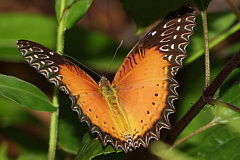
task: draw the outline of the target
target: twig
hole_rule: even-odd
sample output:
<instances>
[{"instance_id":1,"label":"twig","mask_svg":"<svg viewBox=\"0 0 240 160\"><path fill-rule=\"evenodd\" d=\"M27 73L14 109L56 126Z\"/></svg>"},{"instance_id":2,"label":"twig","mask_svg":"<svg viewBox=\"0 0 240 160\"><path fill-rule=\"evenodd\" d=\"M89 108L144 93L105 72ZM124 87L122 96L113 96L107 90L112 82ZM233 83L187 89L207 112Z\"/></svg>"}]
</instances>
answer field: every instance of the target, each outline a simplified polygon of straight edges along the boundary
<instances>
[{"instance_id":1,"label":"twig","mask_svg":"<svg viewBox=\"0 0 240 160\"><path fill-rule=\"evenodd\" d=\"M208 129L209 128L210 128L218 124L221 124L221 122L217 121L211 121L211 122L198 129L187 136L179 140L171 146L171 148L175 148L176 147L185 141L198 134Z\"/></svg>"},{"instance_id":2,"label":"twig","mask_svg":"<svg viewBox=\"0 0 240 160\"><path fill-rule=\"evenodd\" d=\"M240 108L237 107L229 103L222 101L218 99L212 99L207 102L213 105L220 105L235 111L240 113Z\"/></svg>"}]
</instances>

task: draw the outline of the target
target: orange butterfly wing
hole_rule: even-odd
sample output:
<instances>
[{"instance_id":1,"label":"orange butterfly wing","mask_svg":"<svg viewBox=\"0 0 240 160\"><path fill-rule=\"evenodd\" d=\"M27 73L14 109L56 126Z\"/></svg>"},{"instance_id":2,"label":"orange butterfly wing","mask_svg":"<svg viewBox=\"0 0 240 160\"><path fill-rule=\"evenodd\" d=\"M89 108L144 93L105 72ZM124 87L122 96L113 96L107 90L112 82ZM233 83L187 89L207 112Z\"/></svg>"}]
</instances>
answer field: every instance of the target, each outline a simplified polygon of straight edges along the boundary
<instances>
[{"instance_id":1,"label":"orange butterfly wing","mask_svg":"<svg viewBox=\"0 0 240 160\"><path fill-rule=\"evenodd\" d=\"M77 111L81 120L87 122L92 132L98 132L102 141L103 145L107 145L105 144L113 139L121 137L120 132L116 131L115 128L116 124L114 124L112 115L107 105L106 101L101 92L97 83L85 72L77 66L62 56L39 44L34 42L23 40L19 40L17 43L21 52L30 65L31 66L37 69L39 73L43 74L50 82L56 85L67 94L69 95L73 103L73 110ZM122 144L120 141L116 142L113 147L117 148Z\"/></svg>"},{"instance_id":2,"label":"orange butterfly wing","mask_svg":"<svg viewBox=\"0 0 240 160\"><path fill-rule=\"evenodd\" d=\"M175 90L178 84L173 78L182 64L182 60L186 55L185 48L189 42L189 37L193 31L193 27L195 26L193 10L187 10L190 8L187 8L167 17L147 34L132 50L125 59L123 63L118 70L112 84L117 92L120 105L123 106L127 114L128 118L133 134L131 138L132 144L127 144L135 148L140 146L141 143L145 148L148 144L151 138L158 139L160 138L160 128L166 128L170 129L170 124L168 120L168 115L174 112L173 100L177 99L178 95Z\"/></svg>"}]
</instances>

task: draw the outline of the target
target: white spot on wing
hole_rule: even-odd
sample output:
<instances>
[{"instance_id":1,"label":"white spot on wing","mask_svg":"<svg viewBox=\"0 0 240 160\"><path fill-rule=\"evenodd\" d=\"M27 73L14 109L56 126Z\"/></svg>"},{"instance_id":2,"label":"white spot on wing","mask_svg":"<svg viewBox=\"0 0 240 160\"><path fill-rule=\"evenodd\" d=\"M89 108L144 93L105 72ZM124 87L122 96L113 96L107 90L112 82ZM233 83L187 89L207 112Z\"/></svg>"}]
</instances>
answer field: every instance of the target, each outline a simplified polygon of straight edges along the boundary
<instances>
[{"instance_id":1,"label":"white spot on wing","mask_svg":"<svg viewBox=\"0 0 240 160\"><path fill-rule=\"evenodd\" d=\"M22 49L20 50L23 55L24 57L27 52L27 50L26 49Z\"/></svg>"},{"instance_id":2,"label":"white spot on wing","mask_svg":"<svg viewBox=\"0 0 240 160\"><path fill-rule=\"evenodd\" d=\"M58 72L58 67L54 66L53 66L50 68L54 71L52 72Z\"/></svg>"},{"instance_id":3,"label":"white spot on wing","mask_svg":"<svg viewBox=\"0 0 240 160\"><path fill-rule=\"evenodd\" d=\"M164 45L159 48L160 50L165 52L168 51L170 50L168 48L164 48L164 47L168 47L170 45L167 44L165 45Z\"/></svg>"},{"instance_id":4,"label":"white spot on wing","mask_svg":"<svg viewBox=\"0 0 240 160\"><path fill-rule=\"evenodd\" d=\"M160 42L162 43L165 42L169 42L170 40L170 36L166 36L168 37L164 37Z\"/></svg>"},{"instance_id":5,"label":"white spot on wing","mask_svg":"<svg viewBox=\"0 0 240 160\"><path fill-rule=\"evenodd\" d=\"M154 31L150 34L153 36L158 32L156 31Z\"/></svg>"},{"instance_id":6,"label":"white spot on wing","mask_svg":"<svg viewBox=\"0 0 240 160\"><path fill-rule=\"evenodd\" d=\"M169 55L168 57L168 61L172 61L171 60L173 56L174 55Z\"/></svg>"},{"instance_id":7,"label":"white spot on wing","mask_svg":"<svg viewBox=\"0 0 240 160\"><path fill-rule=\"evenodd\" d=\"M52 72L52 69L50 68L47 69L51 72Z\"/></svg>"},{"instance_id":8,"label":"white spot on wing","mask_svg":"<svg viewBox=\"0 0 240 160\"><path fill-rule=\"evenodd\" d=\"M166 23L163 27L163 28L167 28L170 27L175 24L174 20L170 20L170 21Z\"/></svg>"},{"instance_id":9,"label":"white spot on wing","mask_svg":"<svg viewBox=\"0 0 240 160\"><path fill-rule=\"evenodd\" d=\"M168 29L161 34L161 36L166 36L173 33L175 31L171 28Z\"/></svg>"}]
</instances>

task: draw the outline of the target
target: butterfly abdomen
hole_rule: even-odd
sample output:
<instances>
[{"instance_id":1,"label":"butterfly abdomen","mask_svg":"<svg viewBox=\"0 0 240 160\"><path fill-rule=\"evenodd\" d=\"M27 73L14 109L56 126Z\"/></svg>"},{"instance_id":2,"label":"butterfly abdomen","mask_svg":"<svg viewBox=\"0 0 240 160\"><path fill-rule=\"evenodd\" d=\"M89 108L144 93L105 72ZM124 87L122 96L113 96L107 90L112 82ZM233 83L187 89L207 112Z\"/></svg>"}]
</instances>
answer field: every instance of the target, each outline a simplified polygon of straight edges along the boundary
<instances>
[{"instance_id":1,"label":"butterfly abdomen","mask_svg":"<svg viewBox=\"0 0 240 160\"><path fill-rule=\"evenodd\" d=\"M118 97L116 91L116 90L105 77L102 77L99 83L100 89L105 99L109 109L112 115L111 116L116 124L117 128L114 129L119 130L119 134L120 133L123 140L126 140L126 137L130 135L128 134L132 135L131 131L131 127L130 127L126 112L124 109L124 107L119 104Z\"/></svg>"}]
</instances>

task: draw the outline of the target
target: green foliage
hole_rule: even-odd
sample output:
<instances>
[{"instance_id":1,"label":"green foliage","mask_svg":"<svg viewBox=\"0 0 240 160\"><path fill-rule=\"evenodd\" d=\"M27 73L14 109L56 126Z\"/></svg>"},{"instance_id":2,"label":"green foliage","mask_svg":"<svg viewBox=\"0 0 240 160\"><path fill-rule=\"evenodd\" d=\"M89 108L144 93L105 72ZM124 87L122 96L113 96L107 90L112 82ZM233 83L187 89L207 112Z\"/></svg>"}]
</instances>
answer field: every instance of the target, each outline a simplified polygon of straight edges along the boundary
<instances>
[{"instance_id":1,"label":"green foliage","mask_svg":"<svg viewBox=\"0 0 240 160\"><path fill-rule=\"evenodd\" d=\"M0 17L0 22L4 22L0 24L0 57L1 61L12 62L16 62L23 61L21 54L19 54L18 50L16 47L16 41L20 39L26 39L38 42L47 46L50 48L54 48L55 46L55 34L56 24L55 20L51 17L45 16L38 14L32 14L14 13L2 14L1 12Z\"/></svg>"},{"instance_id":2,"label":"green foliage","mask_svg":"<svg viewBox=\"0 0 240 160\"><path fill-rule=\"evenodd\" d=\"M87 160L92 159L97 156L102 155L107 155L107 154L115 152L115 150L111 147L113 146L108 145L103 151L103 149L102 145L100 141L96 139L93 139L90 135L89 137L89 133L86 133L83 137L81 144L76 157L76 160ZM120 155L116 155L117 158ZM122 152L120 149L119 152Z\"/></svg>"},{"instance_id":3,"label":"green foliage","mask_svg":"<svg viewBox=\"0 0 240 160\"><path fill-rule=\"evenodd\" d=\"M28 83L11 76L0 75L0 92L3 97L0 97L0 134L14 142L18 147L20 155L17 160L32 159L46 159L47 155L48 135L48 125L47 127L27 110L19 107L13 101L31 110L52 112L55 111L47 96L37 88ZM220 122L220 124L196 135L173 150L169 151L168 146L158 143L151 143L150 148L151 152L160 158L171 159L239 159L238 150L240 146L239 114L229 109L219 106L207 106L193 121L184 131L179 138L189 135L190 133L214 120ZM65 49L66 54L70 54L76 59L87 66L96 70L101 73L105 72L118 45L105 35L91 30L85 30L77 26L73 27L86 12L89 8L93 0L56 0L56 15L58 24L63 20L63 25L66 30ZM12 64L12 62L22 62L23 59L16 46L17 39L26 39L38 42L50 48L55 48L56 30L57 23L54 18L37 14L7 13L0 15L0 58L1 62ZM81 160L90 159L125 159L126 154L119 150L115 152L111 145L103 148L101 143L96 139L95 134L89 134L88 128L86 124L80 123L76 113L71 111L68 97L61 98L60 108L58 145L59 149L56 158L60 160L65 158L74 157ZM191 42L188 48L188 56L185 61L188 64L178 73L177 78L181 86L178 90L180 97L176 104L177 112L175 115L177 120L185 114L189 108L198 99L202 92L204 75L203 70L204 66L202 58L203 52L203 39L201 22L200 17L197 17L197 26L194 30L194 34L191 38ZM139 29L145 26L186 4L189 0L180 1L168 0L160 0L143 1L135 0L129 1L125 0L121 0L123 7L136 22ZM232 12L228 11L208 14L209 34L210 39L218 40L219 36L224 35L228 39L228 34L236 19ZM221 100L240 107L239 69L235 71L221 88L217 97ZM225 64L228 58L217 56L220 55L213 50L212 75L215 76ZM120 49L119 54L115 60L111 71L116 70L127 53L127 49ZM239 49L239 41L234 44L230 44L224 49L224 53L233 54ZM7 156L7 143L0 144L0 159L9 159ZM210 0L200 1L195 0L195 3L202 2L197 6L201 9L206 9ZM32 132L26 132L23 128L28 127L34 130L35 137L29 139ZM237 25L236 30L240 30Z\"/></svg>"},{"instance_id":4,"label":"green foliage","mask_svg":"<svg viewBox=\"0 0 240 160\"><path fill-rule=\"evenodd\" d=\"M56 110L56 108L52 105L47 96L36 87L26 82L11 76L8 76L0 74L0 95L1 95L12 100L22 106L29 108L33 110L40 111L47 111L51 112Z\"/></svg>"},{"instance_id":5,"label":"green foliage","mask_svg":"<svg viewBox=\"0 0 240 160\"><path fill-rule=\"evenodd\" d=\"M179 1L173 0L140 0L142 1L136 0L121 0L121 2L125 11L134 19L136 23L139 28L145 27L149 25L160 18L166 16L169 12L174 11L178 9L189 2L191 0L183 0ZM163 7L163 6L167 6L168 7Z\"/></svg>"},{"instance_id":6,"label":"green foliage","mask_svg":"<svg viewBox=\"0 0 240 160\"><path fill-rule=\"evenodd\" d=\"M230 159L234 159L236 160L240 158L239 151L240 136L240 132L232 129L227 126L229 125L221 125L214 127L214 128L210 134L206 136L204 140L199 145L196 149L197 149L196 154L204 159L214 159L223 160Z\"/></svg>"},{"instance_id":7,"label":"green foliage","mask_svg":"<svg viewBox=\"0 0 240 160\"><path fill-rule=\"evenodd\" d=\"M92 2L92 0L58 0L54 1L56 2L55 8L56 12L56 16L59 24L61 22L59 21L64 21L64 28L68 29L72 27L77 23L82 16L86 13Z\"/></svg>"},{"instance_id":8,"label":"green foliage","mask_svg":"<svg viewBox=\"0 0 240 160\"><path fill-rule=\"evenodd\" d=\"M192 154L196 155L204 159L217 159L221 160L232 159L239 159L240 157L238 150L240 142L240 130L238 126L240 119L240 114L232 110L218 105L219 106L214 106L216 112L212 114L214 114L214 121L222 123L214 127L207 132L209 133L205 135L203 140L198 145L194 150ZM220 95L219 99L225 102L227 102L236 106L240 106L240 94L239 90L240 90L239 84L234 84L230 87L227 87L225 91L221 94ZM234 79L232 79L225 83L228 83ZM239 74L239 69L238 72Z\"/></svg>"},{"instance_id":9,"label":"green foliage","mask_svg":"<svg viewBox=\"0 0 240 160\"><path fill-rule=\"evenodd\" d=\"M194 156L192 156L188 154L187 153L174 148L168 149L171 147L166 144L160 141L158 142L154 142L149 148L150 151L156 156L160 159L166 159L183 160L200 160L201 158Z\"/></svg>"},{"instance_id":10,"label":"green foliage","mask_svg":"<svg viewBox=\"0 0 240 160\"><path fill-rule=\"evenodd\" d=\"M18 105L12 101L3 97L0 97L0 107L1 105L0 115L1 127L9 127L15 125L20 125L20 126L27 122L32 121L35 123L35 122L29 114L21 108L17 106L20 106Z\"/></svg>"}]
</instances>

